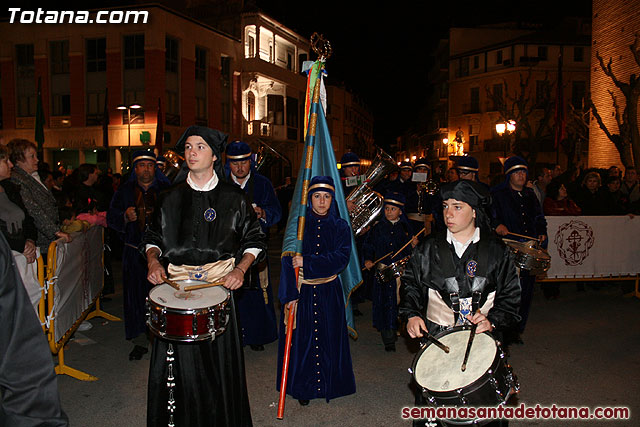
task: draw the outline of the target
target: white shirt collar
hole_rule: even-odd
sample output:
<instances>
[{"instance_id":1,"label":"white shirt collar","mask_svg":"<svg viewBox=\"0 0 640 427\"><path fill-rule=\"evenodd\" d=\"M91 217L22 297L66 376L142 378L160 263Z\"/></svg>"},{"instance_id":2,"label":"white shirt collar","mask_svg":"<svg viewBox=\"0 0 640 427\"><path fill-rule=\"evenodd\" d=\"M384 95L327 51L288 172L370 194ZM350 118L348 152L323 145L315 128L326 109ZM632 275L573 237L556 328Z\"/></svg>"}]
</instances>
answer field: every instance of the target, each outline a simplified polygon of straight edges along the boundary
<instances>
[{"instance_id":1,"label":"white shirt collar","mask_svg":"<svg viewBox=\"0 0 640 427\"><path fill-rule=\"evenodd\" d=\"M249 172L246 177L246 179L242 182L244 183L240 183L235 176L231 173L230 172L231 179L232 177L233 182L239 185L241 189L244 189L251 176L251 172Z\"/></svg>"},{"instance_id":2,"label":"white shirt collar","mask_svg":"<svg viewBox=\"0 0 640 427\"><path fill-rule=\"evenodd\" d=\"M191 178L191 172L188 173L187 178L187 183L193 190L198 191L209 191L213 189L217 186L219 180L214 169L212 178L202 187L199 187Z\"/></svg>"},{"instance_id":3,"label":"white shirt collar","mask_svg":"<svg viewBox=\"0 0 640 427\"><path fill-rule=\"evenodd\" d=\"M477 243L480 239L480 231L478 227L476 227L473 236L466 243L462 243L455 239L452 232L447 229L447 237L446 235L447 242L453 244L455 250L458 257L461 258L468 246L472 243Z\"/></svg>"}]
</instances>

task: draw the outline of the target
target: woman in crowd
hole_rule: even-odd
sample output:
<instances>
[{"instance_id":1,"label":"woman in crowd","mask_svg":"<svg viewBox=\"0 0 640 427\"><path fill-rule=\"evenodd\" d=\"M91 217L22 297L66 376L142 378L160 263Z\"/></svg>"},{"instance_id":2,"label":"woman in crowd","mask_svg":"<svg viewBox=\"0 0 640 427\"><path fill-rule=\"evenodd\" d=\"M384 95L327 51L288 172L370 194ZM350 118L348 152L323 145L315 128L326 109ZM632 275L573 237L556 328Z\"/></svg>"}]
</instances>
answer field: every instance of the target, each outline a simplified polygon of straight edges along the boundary
<instances>
[{"instance_id":1,"label":"woman in crowd","mask_svg":"<svg viewBox=\"0 0 640 427\"><path fill-rule=\"evenodd\" d=\"M37 238L37 231L33 219L26 211L20 192L20 188L9 180L11 174L11 170L13 166L9 158L8 149L4 146L0 145L0 228L8 242L12 250L24 254L28 263L34 262L36 258L36 247L35 242Z\"/></svg>"},{"instance_id":2,"label":"woman in crowd","mask_svg":"<svg viewBox=\"0 0 640 427\"><path fill-rule=\"evenodd\" d=\"M19 187L26 211L34 220L37 231L37 239L36 244L43 254L47 252L49 244L58 237L67 242L71 240L68 234L60 231L56 201L53 195L39 179L37 173L38 161L35 143L22 139L15 139L10 141L7 147L9 151L9 159L14 166L11 175L11 181Z\"/></svg>"},{"instance_id":3,"label":"woman in crowd","mask_svg":"<svg viewBox=\"0 0 640 427\"><path fill-rule=\"evenodd\" d=\"M302 252L302 256L283 257L279 294L283 309L283 320L287 318L288 311L297 304L288 374L287 393L297 399L301 405L308 405L310 399L323 398L327 400L355 393L355 381L352 366L345 313L344 298L340 279L337 275L348 265L351 248L351 230L348 223L339 217L335 198L335 185L331 177L319 176L312 179L308 194L309 202L307 209ZM280 389L281 371L286 338L286 326L281 322L278 361L277 386ZM300 267L299 274L300 288L297 287L294 269Z\"/></svg>"},{"instance_id":4,"label":"woman in crowd","mask_svg":"<svg viewBox=\"0 0 640 427\"><path fill-rule=\"evenodd\" d=\"M543 203L543 208L545 216L575 216L581 214L581 208L577 206L575 202L568 197L568 193L563 183L556 181L552 181L547 187L546 196Z\"/></svg>"},{"instance_id":5,"label":"woman in crowd","mask_svg":"<svg viewBox=\"0 0 640 427\"><path fill-rule=\"evenodd\" d=\"M576 194L575 201L582 211L582 215L589 216L606 215L605 202L602 192L599 191L602 183L600 175L596 171L591 171L585 175L582 181L582 185Z\"/></svg>"},{"instance_id":6,"label":"woman in crowd","mask_svg":"<svg viewBox=\"0 0 640 427\"><path fill-rule=\"evenodd\" d=\"M606 180L606 185L603 189L604 208L607 215L626 215L629 211L629 201L628 196L621 191L621 180L619 176L609 176Z\"/></svg>"}]
</instances>

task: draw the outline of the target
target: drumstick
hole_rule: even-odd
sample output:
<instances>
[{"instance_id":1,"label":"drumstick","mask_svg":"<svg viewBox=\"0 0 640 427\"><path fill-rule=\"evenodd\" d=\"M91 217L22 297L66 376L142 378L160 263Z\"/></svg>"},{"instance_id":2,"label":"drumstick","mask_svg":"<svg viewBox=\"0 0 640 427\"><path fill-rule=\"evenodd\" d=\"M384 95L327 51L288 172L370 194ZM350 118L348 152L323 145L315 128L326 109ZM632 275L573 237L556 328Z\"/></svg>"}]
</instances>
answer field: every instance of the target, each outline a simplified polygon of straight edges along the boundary
<instances>
[{"instance_id":1,"label":"drumstick","mask_svg":"<svg viewBox=\"0 0 640 427\"><path fill-rule=\"evenodd\" d=\"M540 239L533 237L525 235L515 233L511 232L506 233L509 235L511 235L524 238L531 239L539 241Z\"/></svg>"},{"instance_id":2,"label":"drumstick","mask_svg":"<svg viewBox=\"0 0 640 427\"><path fill-rule=\"evenodd\" d=\"M207 283L195 285L187 286L184 289L184 291L189 291L206 288L212 287L219 286L224 284L224 281L219 281L217 282Z\"/></svg>"},{"instance_id":3,"label":"drumstick","mask_svg":"<svg viewBox=\"0 0 640 427\"><path fill-rule=\"evenodd\" d=\"M171 280L165 277L163 277L163 281L171 286L175 289L177 290L181 290L180 285L174 281Z\"/></svg>"},{"instance_id":4,"label":"drumstick","mask_svg":"<svg viewBox=\"0 0 640 427\"><path fill-rule=\"evenodd\" d=\"M422 330L425 334L425 338L441 349L446 353L450 353L450 348L441 342L431 335L430 335L428 331Z\"/></svg>"},{"instance_id":5,"label":"drumstick","mask_svg":"<svg viewBox=\"0 0 640 427\"><path fill-rule=\"evenodd\" d=\"M396 256L410 244L413 240L413 238L416 238L425 231L425 227L424 227L415 235L402 247L393 255L392 256L391 258L393 258Z\"/></svg>"},{"instance_id":6,"label":"drumstick","mask_svg":"<svg viewBox=\"0 0 640 427\"><path fill-rule=\"evenodd\" d=\"M473 323L470 330L470 335L468 341L461 369L464 372L466 369L466 367L470 353L471 348L476 332L477 327L477 323Z\"/></svg>"},{"instance_id":7,"label":"drumstick","mask_svg":"<svg viewBox=\"0 0 640 427\"><path fill-rule=\"evenodd\" d=\"M381 261L381 260L385 258L391 254L392 254L392 251L390 252L373 262L374 265ZM367 268L365 267L364 266L361 270L363 271Z\"/></svg>"}]
</instances>

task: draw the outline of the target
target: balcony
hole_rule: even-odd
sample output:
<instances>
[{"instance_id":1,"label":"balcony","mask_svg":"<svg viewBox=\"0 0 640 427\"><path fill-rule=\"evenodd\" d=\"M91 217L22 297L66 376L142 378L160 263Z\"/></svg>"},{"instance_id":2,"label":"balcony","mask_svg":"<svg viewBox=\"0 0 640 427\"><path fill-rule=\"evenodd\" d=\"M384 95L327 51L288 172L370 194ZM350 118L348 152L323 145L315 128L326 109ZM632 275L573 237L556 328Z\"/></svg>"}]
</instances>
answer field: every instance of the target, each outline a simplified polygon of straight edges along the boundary
<instances>
[{"instance_id":1,"label":"balcony","mask_svg":"<svg viewBox=\"0 0 640 427\"><path fill-rule=\"evenodd\" d=\"M247 123L247 134L256 136L261 137L270 137L272 134L271 124L260 120L254 120Z\"/></svg>"}]
</instances>

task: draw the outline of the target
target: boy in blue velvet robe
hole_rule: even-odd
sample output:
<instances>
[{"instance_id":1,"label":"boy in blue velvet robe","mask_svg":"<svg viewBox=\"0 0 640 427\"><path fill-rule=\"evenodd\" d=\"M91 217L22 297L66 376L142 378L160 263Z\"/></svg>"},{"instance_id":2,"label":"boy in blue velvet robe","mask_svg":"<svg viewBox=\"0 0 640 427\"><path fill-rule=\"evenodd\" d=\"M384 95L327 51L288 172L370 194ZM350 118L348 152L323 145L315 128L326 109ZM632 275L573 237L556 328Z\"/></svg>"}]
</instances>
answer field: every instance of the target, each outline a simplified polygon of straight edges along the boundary
<instances>
[{"instance_id":1,"label":"boy in blue velvet robe","mask_svg":"<svg viewBox=\"0 0 640 427\"><path fill-rule=\"evenodd\" d=\"M355 381L352 365L345 312L345 298L338 274L347 267L351 250L351 230L348 223L340 217L334 199L335 189L332 177L322 176L311 179L308 195L309 203L306 214L302 255L283 257L279 291L282 309L277 371L277 388L280 388L286 336L286 328L284 321L291 306L296 306L296 321L293 332L286 393L299 400L301 405L308 405L311 399L324 398L327 402L331 399L355 393ZM294 267L300 267L300 285L296 284Z\"/></svg>"},{"instance_id":2,"label":"boy in blue velvet robe","mask_svg":"<svg viewBox=\"0 0 640 427\"><path fill-rule=\"evenodd\" d=\"M395 351L395 342L397 338L398 292L399 278L394 277L390 280L386 280L378 273L386 267L410 255L411 250L419 241L412 237L410 226L402 210L405 204L405 195L395 192L390 192L385 195L384 202L384 218L377 223L368 234L363 248L365 268L370 269L377 268L378 272L375 277L372 293L373 311L373 325L380 332L386 351ZM409 241L413 242L397 254L392 256ZM378 260L377 264L373 263Z\"/></svg>"}]
</instances>

